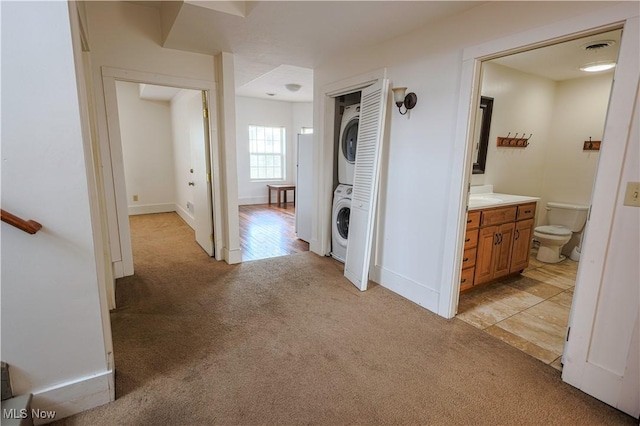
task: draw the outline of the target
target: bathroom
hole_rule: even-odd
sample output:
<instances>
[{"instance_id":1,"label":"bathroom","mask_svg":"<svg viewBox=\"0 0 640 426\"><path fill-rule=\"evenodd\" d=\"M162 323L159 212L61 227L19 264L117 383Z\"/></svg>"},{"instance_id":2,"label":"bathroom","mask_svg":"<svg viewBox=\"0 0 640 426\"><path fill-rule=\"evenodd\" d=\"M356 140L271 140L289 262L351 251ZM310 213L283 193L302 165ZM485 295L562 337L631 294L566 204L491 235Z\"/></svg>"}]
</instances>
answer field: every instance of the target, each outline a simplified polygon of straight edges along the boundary
<instances>
[{"instance_id":1,"label":"bathroom","mask_svg":"<svg viewBox=\"0 0 640 426\"><path fill-rule=\"evenodd\" d=\"M471 182L471 194L489 192L518 195L538 198L534 222L535 227L549 224L546 206L549 201L588 207L599 160L599 142L602 138L613 77L613 70L590 73L580 70L583 65L616 60L621 31L617 30L484 62L482 69L481 96L493 101L486 147L486 164L475 164ZM556 368L561 370L561 358L577 269L582 232L574 232L569 241L561 250L566 259L556 263L536 259L539 243L534 239L529 265L522 274L510 275L495 282L461 293L457 317L484 330ZM507 138L507 146L497 147L498 138ZM479 111L477 122L481 122L486 108Z\"/></svg>"}]
</instances>

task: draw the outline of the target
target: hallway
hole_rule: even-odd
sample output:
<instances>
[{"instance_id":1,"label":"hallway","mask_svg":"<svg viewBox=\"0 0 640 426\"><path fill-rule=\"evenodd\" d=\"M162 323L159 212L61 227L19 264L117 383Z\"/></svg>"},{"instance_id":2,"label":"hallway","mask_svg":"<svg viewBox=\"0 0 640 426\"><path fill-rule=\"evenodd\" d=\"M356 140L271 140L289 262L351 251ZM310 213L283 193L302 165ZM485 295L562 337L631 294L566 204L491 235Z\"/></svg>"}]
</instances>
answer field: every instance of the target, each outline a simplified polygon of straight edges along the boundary
<instances>
[{"instance_id":1,"label":"hallway","mask_svg":"<svg viewBox=\"0 0 640 426\"><path fill-rule=\"evenodd\" d=\"M111 312L116 372L116 401L57 422L65 425L292 424L526 424L531 422L553 424L634 424L631 418L562 382L557 371L460 320L447 321L378 285L362 293L343 277L343 264L308 252L233 265L210 259L194 241L193 232L176 214L156 214L132 217L131 224L136 274L117 281L118 308Z\"/></svg>"}]
</instances>

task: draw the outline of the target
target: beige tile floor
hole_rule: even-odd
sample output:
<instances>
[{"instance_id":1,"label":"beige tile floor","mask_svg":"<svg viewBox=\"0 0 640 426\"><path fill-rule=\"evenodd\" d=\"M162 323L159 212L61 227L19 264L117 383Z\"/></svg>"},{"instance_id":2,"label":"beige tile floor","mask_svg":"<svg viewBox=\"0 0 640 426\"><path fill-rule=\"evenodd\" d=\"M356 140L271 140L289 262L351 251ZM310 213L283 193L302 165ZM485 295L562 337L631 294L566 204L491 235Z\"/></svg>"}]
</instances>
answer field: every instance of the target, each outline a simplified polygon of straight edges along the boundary
<instances>
[{"instance_id":1,"label":"beige tile floor","mask_svg":"<svg viewBox=\"0 0 640 426\"><path fill-rule=\"evenodd\" d=\"M577 271L578 263L568 259L556 264L546 264L535 260L536 248L531 255L529 266L521 275L508 277L498 282L467 291L460 296L457 318L477 327L559 370L563 369L560 360L563 349Z\"/></svg>"}]
</instances>

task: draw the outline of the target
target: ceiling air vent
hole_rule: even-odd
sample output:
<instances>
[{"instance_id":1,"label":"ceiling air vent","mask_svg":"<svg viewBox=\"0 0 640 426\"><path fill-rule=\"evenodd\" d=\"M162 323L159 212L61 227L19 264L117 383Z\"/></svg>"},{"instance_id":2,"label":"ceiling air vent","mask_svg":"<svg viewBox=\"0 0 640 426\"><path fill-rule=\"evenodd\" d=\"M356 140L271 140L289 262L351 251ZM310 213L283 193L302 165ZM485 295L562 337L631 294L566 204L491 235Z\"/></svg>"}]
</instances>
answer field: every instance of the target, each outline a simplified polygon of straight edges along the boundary
<instances>
[{"instance_id":1,"label":"ceiling air vent","mask_svg":"<svg viewBox=\"0 0 640 426\"><path fill-rule=\"evenodd\" d=\"M609 47L615 44L615 40L602 40L600 41L590 42L586 44L582 45L582 48L588 51L595 51Z\"/></svg>"}]
</instances>

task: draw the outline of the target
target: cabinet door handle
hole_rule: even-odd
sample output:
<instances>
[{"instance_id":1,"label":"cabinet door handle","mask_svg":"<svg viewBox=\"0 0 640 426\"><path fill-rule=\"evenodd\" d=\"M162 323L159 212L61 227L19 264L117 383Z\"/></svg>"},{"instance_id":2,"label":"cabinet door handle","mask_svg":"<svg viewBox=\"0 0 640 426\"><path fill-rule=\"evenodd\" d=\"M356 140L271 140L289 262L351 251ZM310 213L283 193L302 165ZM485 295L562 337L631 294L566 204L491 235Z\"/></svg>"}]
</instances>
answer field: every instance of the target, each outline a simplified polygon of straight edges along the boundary
<instances>
[{"instance_id":1,"label":"cabinet door handle","mask_svg":"<svg viewBox=\"0 0 640 426\"><path fill-rule=\"evenodd\" d=\"M469 218L467 221L467 224L472 222L471 218L470 220Z\"/></svg>"},{"instance_id":2,"label":"cabinet door handle","mask_svg":"<svg viewBox=\"0 0 640 426\"><path fill-rule=\"evenodd\" d=\"M497 245L498 243L498 234L496 234L498 233L494 234L494 245Z\"/></svg>"},{"instance_id":3,"label":"cabinet door handle","mask_svg":"<svg viewBox=\"0 0 640 426\"><path fill-rule=\"evenodd\" d=\"M516 230L515 236L514 240L518 240L519 238L519 230Z\"/></svg>"},{"instance_id":4,"label":"cabinet door handle","mask_svg":"<svg viewBox=\"0 0 640 426\"><path fill-rule=\"evenodd\" d=\"M469 260L468 256L467 258L465 258L464 257L463 262L467 262Z\"/></svg>"},{"instance_id":5,"label":"cabinet door handle","mask_svg":"<svg viewBox=\"0 0 640 426\"><path fill-rule=\"evenodd\" d=\"M465 243L470 242L471 238L467 238L466 240L465 238Z\"/></svg>"},{"instance_id":6,"label":"cabinet door handle","mask_svg":"<svg viewBox=\"0 0 640 426\"><path fill-rule=\"evenodd\" d=\"M525 210L524 213L527 214L531 213L531 210Z\"/></svg>"},{"instance_id":7,"label":"cabinet door handle","mask_svg":"<svg viewBox=\"0 0 640 426\"><path fill-rule=\"evenodd\" d=\"M502 234L500 233L496 235L498 235L498 241L497 243L498 245L502 243Z\"/></svg>"},{"instance_id":8,"label":"cabinet door handle","mask_svg":"<svg viewBox=\"0 0 640 426\"><path fill-rule=\"evenodd\" d=\"M461 285L462 284L466 282L466 279L462 279L461 281Z\"/></svg>"}]
</instances>

